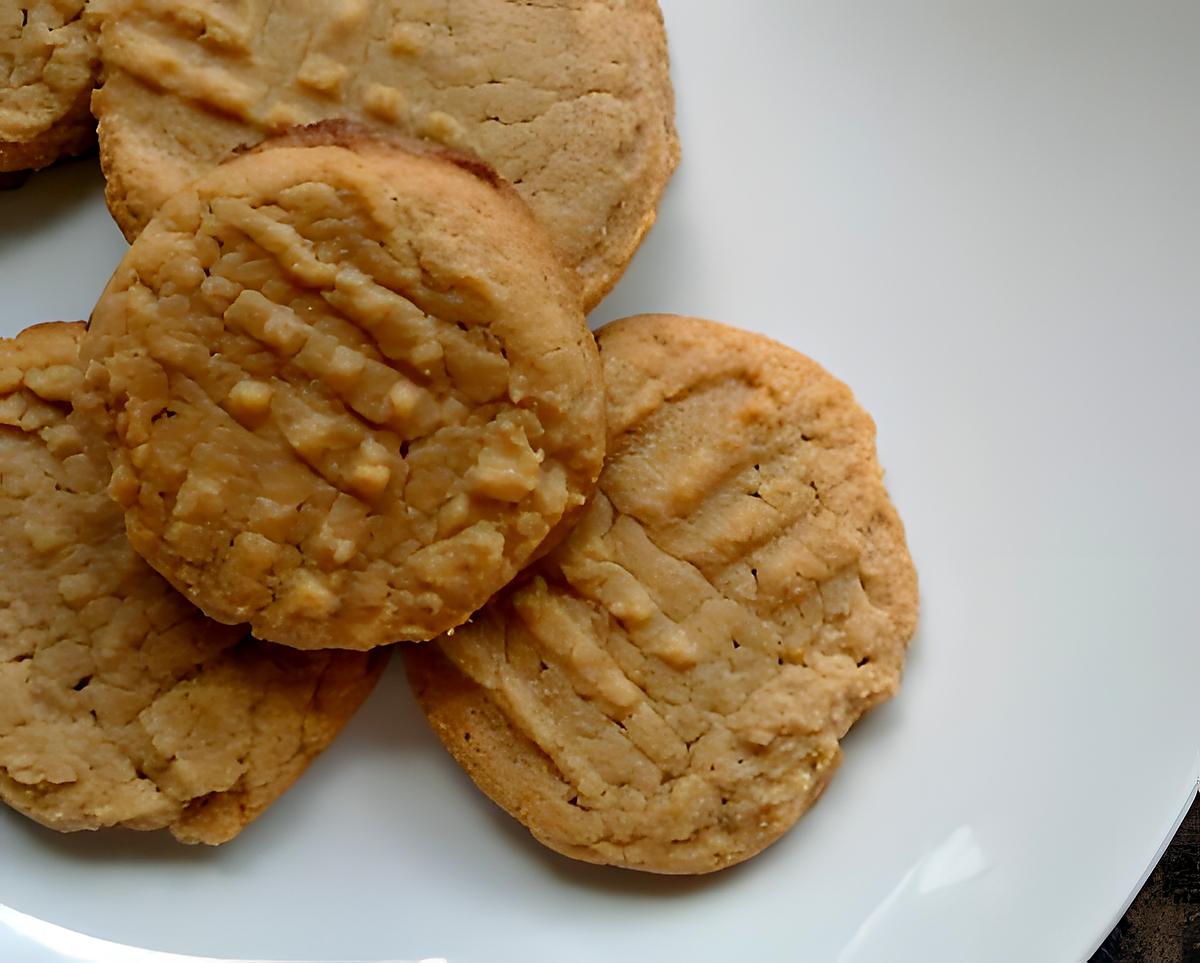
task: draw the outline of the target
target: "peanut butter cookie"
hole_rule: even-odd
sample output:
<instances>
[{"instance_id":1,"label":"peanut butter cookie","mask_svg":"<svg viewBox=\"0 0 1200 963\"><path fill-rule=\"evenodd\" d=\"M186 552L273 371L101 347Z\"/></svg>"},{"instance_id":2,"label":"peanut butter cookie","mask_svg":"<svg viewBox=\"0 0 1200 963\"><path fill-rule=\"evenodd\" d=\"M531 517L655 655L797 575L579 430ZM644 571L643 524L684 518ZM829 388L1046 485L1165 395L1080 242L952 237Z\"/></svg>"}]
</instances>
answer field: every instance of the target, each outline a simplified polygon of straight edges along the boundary
<instances>
[{"instance_id":1,"label":"peanut butter cookie","mask_svg":"<svg viewBox=\"0 0 1200 963\"><path fill-rule=\"evenodd\" d=\"M259 637L301 648L334 646L361 649L400 640L423 640L459 624L517 573L564 515L584 503L604 459L603 395L596 346L584 323L577 286L514 191L483 165L419 143L381 142L353 125L331 122L291 134L215 168L164 206L132 246L97 305L83 348L90 383L106 403L118 446L111 492L125 508L129 539L143 556L210 616L225 622L249 622Z\"/></svg>"},{"instance_id":2,"label":"peanut butter cookie","mask_svg":"<svg viewBox=\"0 0 1200 963\"><path fill-rule=\"evenodd\" d=\"M96 143L96 124L88 107L98 68L95 37L83 21L85 0L0 0L0 173L43 168L61 157L83 153Z\"/></svg>"},{"instance_id":3,"label":"peanut butter cookie","mask_svg":"<svg viewBox=\"0 0 1200 963\"><path fill-rule=\"evenodd\" d=\"M694 319L650 315L614 323L598 334L609 399L610 453L596 495L568 540L454 635L407 652L409 678L437 734L481 788L547 846L574 858L664 873L704 873L745 860L774 841L814 802L840 761L839 741L859 715L895 693L917 610L916 580L900 522L884 490L874 448L874 425L845 386L800 354L757 335Z\"/></svg>"},{"instance_id":4,"label":"peanut butter cookie","mask_svg":"<svg viewBox=\"0 0 1200 963\"><path fill-rule=\"evenodd\" d=\"M656 204L678 160L665 32L656 0L510 2L503 0L249 0L234 4L213 0L93 0L105 77L94 101L110 209L126 236L132 240L164 201L240 145L255 143L288 127L333 118L349 118L479 155L515 186L581 278L589 309L615 284L655 217Z\"/></svg>"},{"instance_id":5,"label":"peanut butter cookie","mask_svg":"<svg viewBox=\"0 0 1200 963\"><path fill-rule=\"evenodd\" d=\"M182 842L215 844L229 840L285 791L332 739L372 689L384 660L357 653L302 653L247 638L244 629L216 624L194 609L134 553L125 536L121 510L104 493L109 470L105 451L71 407L81 381L76 355L82 324L47 324L0 342L0 799L53 830L72 831L119 825L136 829L168 828Z\"/></svg>"}]
</instances>

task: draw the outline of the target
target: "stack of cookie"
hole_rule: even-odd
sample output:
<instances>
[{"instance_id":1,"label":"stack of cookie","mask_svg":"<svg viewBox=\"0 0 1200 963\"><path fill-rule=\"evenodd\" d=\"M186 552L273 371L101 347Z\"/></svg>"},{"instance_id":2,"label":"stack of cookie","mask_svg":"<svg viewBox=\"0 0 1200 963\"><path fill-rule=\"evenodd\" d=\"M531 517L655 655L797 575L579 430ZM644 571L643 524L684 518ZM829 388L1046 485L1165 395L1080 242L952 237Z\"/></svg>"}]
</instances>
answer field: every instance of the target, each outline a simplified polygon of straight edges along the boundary
<instances>
[{"instance_id":1,"label":"stack of cookie","mask_svg":"<svg viewBox=\"0 0 1200 963\"><path fill-rule=\"evenodd\" d=\"M98 48L102 84L93 97L110 209L132 243L87 325L41 325L0 346L0 617L0 797L52 828L168 827L183 841L224 842L294 781L372 689L390 647L402 647L413 687L437 734L480 787L550 847L579 859L670 873L708 872L750 857L782 834L818 796L840 759L839 740L862 713L895 692L916 615L916 578L875 457L873 424L843 385L792 349L716 323L666 315L629 318L590 335L584 315L616 283L649 225L678 155L661 15L652 0L595 3L247 2L234 11L214 1L90 0L85 26Z\"/></svg>"}]
</instances>

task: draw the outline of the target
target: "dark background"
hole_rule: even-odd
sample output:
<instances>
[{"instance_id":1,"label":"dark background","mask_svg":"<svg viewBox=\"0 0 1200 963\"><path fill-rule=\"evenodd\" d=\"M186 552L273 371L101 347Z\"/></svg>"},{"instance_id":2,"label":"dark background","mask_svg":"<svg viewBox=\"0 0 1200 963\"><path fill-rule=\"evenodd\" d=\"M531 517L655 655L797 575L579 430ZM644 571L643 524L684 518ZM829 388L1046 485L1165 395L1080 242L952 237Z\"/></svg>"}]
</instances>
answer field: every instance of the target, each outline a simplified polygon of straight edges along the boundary
<instances>
[{"instance_id":1,"label":"dark background","mask_svg":"<svg viewBox=\"0 0 1200 963\"><path fill-rule=\"evenodd\" d=\"M1200 799L1191 808L1172 844L1119 925L1091 959L1090 963L1200 963Z\"/></svg>"}]
</instances>

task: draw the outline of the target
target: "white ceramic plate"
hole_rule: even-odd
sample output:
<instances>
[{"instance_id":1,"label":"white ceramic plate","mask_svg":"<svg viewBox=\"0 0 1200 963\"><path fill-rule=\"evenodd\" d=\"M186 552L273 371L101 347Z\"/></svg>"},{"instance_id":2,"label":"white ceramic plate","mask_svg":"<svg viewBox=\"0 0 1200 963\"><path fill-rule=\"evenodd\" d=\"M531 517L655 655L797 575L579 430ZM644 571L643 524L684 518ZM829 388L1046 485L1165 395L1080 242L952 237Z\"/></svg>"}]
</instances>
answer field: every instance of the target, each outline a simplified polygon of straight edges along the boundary
<instances>
[{"instance_id":1,"label":"white ceramic plate","mask_svg":"<svg viewBox=\"0 0 1200 963\"><path fill-rule=\"evenodd\" d=\"M810 354L848 381L878 420L880 453L922 577L923 615L902 694L850 734L844 766L815 810L764 856L710 879L661 879L577 865L545 852L473 789L433 740L394 670L342 739L284 800L233 844L218 850L183 849L160 834L55 835L0 811L0 959L163 960L84 937L178 953L245 958L446 958L456 963L526 960L1074 961L1089 954L1118 916L1170 835L1196 788L1200 734L1200 606L1197 601L1200 361L1199 4L1183 2L922 0L804 3L664 0L674 58L685 159L647 245L595 321L652 309L698 314L763 331ZM0 332L10 334L31 321L85 316L124 247L105 213L93 161L41 173L19 191L0 195Z\"/></svg>"}]
</instances>

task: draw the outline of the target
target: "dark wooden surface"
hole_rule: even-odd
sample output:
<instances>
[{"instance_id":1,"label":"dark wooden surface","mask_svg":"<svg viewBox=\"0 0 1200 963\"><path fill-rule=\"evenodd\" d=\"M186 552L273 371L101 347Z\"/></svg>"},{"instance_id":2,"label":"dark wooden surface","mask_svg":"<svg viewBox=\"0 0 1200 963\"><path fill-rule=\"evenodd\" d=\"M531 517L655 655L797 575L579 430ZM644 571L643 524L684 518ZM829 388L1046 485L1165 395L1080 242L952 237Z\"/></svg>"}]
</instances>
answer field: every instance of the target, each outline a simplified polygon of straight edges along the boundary
<instances>
[{"instance_id":1,"label":"dark wooden surface","mask_svg":"<svg viewBox=\"0 0 1200 963\"><path fill-rule=\"evenodd\" d=\"M1121 922L1089 963L1200 963L1200 800L1192 806L1172 844Z\"/></svg>"}]
</instances>

